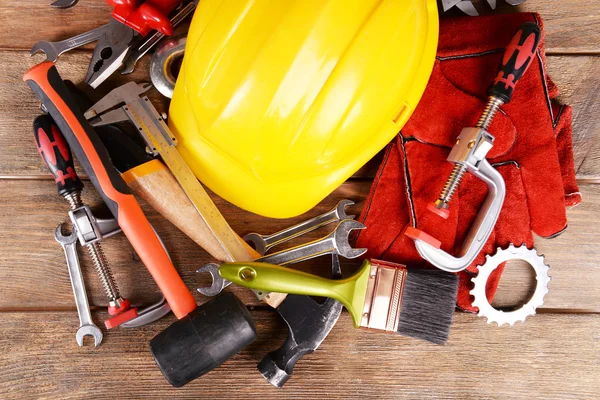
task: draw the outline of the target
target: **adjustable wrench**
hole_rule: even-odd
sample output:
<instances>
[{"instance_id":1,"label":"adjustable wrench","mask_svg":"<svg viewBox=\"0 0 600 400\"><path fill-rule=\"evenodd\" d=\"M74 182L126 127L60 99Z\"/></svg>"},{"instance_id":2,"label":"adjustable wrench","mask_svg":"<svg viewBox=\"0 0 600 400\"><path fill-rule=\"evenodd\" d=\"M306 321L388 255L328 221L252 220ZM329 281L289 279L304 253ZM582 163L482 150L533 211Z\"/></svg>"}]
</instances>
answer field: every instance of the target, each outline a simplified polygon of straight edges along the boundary
<instances>
[{"instance_id":1,"label":"adjustable wrench","mask_svg":"<svg viewBox=\"0 0 600 400\"><path fill-rule=\"evenodd\" d=\"M79 346L83 346L83 342L84 336L92 336L96 347L101 343L103 336L102 332L93 322L90 310L80 265L76 249L76 244L78 239L76 233L74 232L67 236L62 235L62 223L56 228L55 235L55 239L63 248L65 255L73 291L78 314L80 322L80 326L76 334L76 340Z\"/></svg>"},{"instance_id":2,"label":"adjustable wrench","mask_svg":"<svg viewBox=\"0 0 600 400\"><path fill-rule=\"evenodd\" d=\"M330 223L347 219L353 219L355 215L346 215L345 208L354 204L354 201L343 199L332 209L325 213L303 222L270 235L261 235L257 233L250 233L244 236L244 240L252 243L259 254L264 255L270 248L317 229Z\"/></svg>"},{"instance_id":3,"label":"adjustable wrench","mask_svg":"<svg viewBox=\"0 0 600 400\"><path fill-rule=\"evenodd\" d=\"M357 258L368 250L364 248L358 249L352 248L349 242L349 236L351 231L357 229L363 229L366 227L359 222L351 219L347 219L340 222L333 232L323 238L260 258L254 261L280 265L287 265L303 261L327 254L336 254L345 258L350 259ZM196 271L208 273L212 276L212 283L210 287L204 287L196 289L202 294L208 296L217 296L223 289L232 283L219 275L219 265L214 263L207 263ZM258 292L257 296L261 299L269 293Z\"/></svg>"},{"instance_id":4,"label":"adjustable wrench","mask_svg":"<svg viewBox=\"0 0 600 400\"><path fill-rule=\"evenodd\" d=\"M40 41L33 46L30 52L32 56L40 52L46 53L46 61L56 62L60 55L66 52L84 45L98 40L102 36L109 26L109 24L107 24L70 38L57 42Z\"/></svg>"}]
</instances>

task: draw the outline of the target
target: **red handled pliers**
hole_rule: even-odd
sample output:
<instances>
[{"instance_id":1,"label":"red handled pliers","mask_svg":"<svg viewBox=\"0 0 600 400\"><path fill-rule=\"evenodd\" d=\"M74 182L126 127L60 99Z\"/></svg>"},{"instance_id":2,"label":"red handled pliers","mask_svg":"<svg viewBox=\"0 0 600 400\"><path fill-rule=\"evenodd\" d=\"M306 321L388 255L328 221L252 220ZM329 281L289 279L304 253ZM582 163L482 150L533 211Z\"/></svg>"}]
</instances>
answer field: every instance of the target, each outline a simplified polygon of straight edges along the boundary
<instances>
[{"instance_id":1,"label":"red handled pliers","mask_svg":"<svg viewBox=\"0 0 600 400\"><path fill-rule=\"evenodd\" d=\"M183 0L105 0L113 9L112 18L106 29L98 40L86 76L85 80L91 87L96 88L121 66L132 45L134 37L139 36L143 37L155 30L165 35L171 35L174 28L168 16Z\"/></svg>"}]
</instances>

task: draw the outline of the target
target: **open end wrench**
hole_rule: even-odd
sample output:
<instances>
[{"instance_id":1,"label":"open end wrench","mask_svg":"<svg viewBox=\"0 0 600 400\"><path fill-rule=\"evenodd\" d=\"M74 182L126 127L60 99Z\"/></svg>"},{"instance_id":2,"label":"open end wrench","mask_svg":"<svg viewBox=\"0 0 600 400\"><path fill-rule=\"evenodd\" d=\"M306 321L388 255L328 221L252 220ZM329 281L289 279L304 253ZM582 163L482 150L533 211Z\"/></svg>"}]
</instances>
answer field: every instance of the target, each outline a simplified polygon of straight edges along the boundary
<instances>
[{"instance_id":1,"label":"open end wrench","mask_svg":"<svg viewBox=\"0 0 600 400\"><path fill-rule=\"evenodd\" d=\"M32 56L42 51L46 56L46 61L56 62L60 55L68 51L84 45L98 40L110 25L107 24L68 39L57 42L53 42L41 41L35 44L30 51L30 55Z\"/></svg>"},{"instance_id":2,"label":"open end wrench","mask_svg":"<svg viewBox=\"0 0 600 400\"><path fill-rule=\"evenodd\" d=\"M76 334L76 340L79 346L83 346L83 341L85 336L92 336L96 347L100 344L103 338L102 332L93 322L84 283L80 265L76 249L76 244L78 239L76 233L74 232L67 236L62 235L62 223L55 229L55 239L63 248L65 255L74 295L76 305L80 322L80 326Z\"/></svg>"},{"instance_id":3,"label":"open end wrench","mask_svg":"<svg viewBox=\"0 0 600 400\"><path fill-rule=\"evenodd\" d=\"M348 259L357 258L368 250L364 248L357 249L352 247L349 242L349 236L351 232L356 229L363 229L366 227L359 222L351 219L347 219L340 222L335 229L335 230L325 237L306 244L301 245L260 258L254 261L282 265L287 265L307 260L326 254L336 254ZM211 286L196 289L202 294L210 297L218 295L223 289L232 283L219 275L219 265L215 263L208 263L197 270L197 272L210 274L212 281Z\"/></svg>"},{"instance_id":4,"label":"open end wrench","mask_svg":"<svg viewBox=\"0 0 600 400\"><path fill-rule=\"evenodd\" d=\"M353 201L344 199L339 202L333 209L325 213L303 222L270 235L261 235L257 233L250 233L244 236L244 240L252 243L259 254L264 255L271 248L277 245L312 231L333 222L348 219L353 219L355 215L347 215L345 211L346 207L356 204Z\"/></svg>"}]
</instances>

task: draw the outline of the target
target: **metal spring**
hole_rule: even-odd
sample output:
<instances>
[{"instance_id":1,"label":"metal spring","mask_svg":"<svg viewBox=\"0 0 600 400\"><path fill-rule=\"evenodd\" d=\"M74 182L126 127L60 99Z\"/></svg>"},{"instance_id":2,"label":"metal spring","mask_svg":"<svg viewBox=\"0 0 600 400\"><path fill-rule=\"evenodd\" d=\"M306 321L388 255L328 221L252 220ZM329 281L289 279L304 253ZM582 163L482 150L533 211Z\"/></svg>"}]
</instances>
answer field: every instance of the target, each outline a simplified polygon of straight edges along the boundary
<instances>
[{"instance_id":1,"label":"metal spring","mask_svg":"<svg viewBox=\"0 0 600 400\"><path fill-rule=\"evenodd\" d=\"M459 186L468 168L464 165L459 164L455 164L453 169L439 197L445 204L448 204L452 198L456 190Z\"/></svg>"},{"instance_id":2,"label":"metal spring","mask_svg":"<svg viewBox=\"0 0 600 400\"><path fill-rule=\"evenodd\" d=\"M102 285L110 301L114 301L121 297L107 259L101 246L97 241L86 246L91 257L95 268L102 283Z\"/></svg>"},{"instance_id":3,"label":"metal spring","mask_svg":"<svg viewBox=\"0 0 600 400\"><path fill-rule=\"evenodd\" d=\"M487 130L493 119L498 111L500 107L504 102L500 99L494 96L490 96L487 103L485 108L478 121L475 127L482 129Z\"/></svg>"},{"instance_id":4,"label":"metal spring","mask_svg":"<svg viewBox=\"0 0 600 400\"><path fill-rule=\"evenodd\" d=\"M456 164L445 185L439 197L442 202L447 205L451 200L463 177L467 170L466 166L462 165ZM492 121L499 109L504 103L502 100L494 96L490 96L485 108L480 117L476 125L477 128L487 130Z\"/></svg>"},{"instance_id":5,"label":"metal spring","mask_svg":"<svg viewBox=\"0 0 600 400\"><path fill-rule=\"evenodd\" d=\"M104 289L110 301L117 301L120 297L120 293L109 264L102 247L100 243L94 242L86 246L94 266L101 281ZM68 202L72 210L82 206L81 194L78 190L74 192L64 195L64 197Z\"/></svg>"},{"instance_id":6,"label":"metal spring","mask_svg":"<svg viewBox=\"0 0 600 400\"><path fill-rule=\"evenodd\" d=\"M81 198L81 195L79 191L78 191L67 194L63 196L68 202L71 209L73 210L83 205Z\"/></svg>"}]
</instances>

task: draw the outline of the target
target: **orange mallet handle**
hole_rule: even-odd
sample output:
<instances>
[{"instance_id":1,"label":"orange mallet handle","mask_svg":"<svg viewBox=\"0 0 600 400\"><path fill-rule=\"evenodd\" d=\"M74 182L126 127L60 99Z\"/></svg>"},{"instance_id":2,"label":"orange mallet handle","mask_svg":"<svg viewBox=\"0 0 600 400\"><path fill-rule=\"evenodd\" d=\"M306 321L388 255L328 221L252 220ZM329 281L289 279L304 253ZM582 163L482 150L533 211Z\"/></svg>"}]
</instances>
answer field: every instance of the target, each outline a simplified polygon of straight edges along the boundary
<instances>
[{"instance_id":1,"label":"orange mallet handle","mask_svg":"<svg viewBox=\"0 0 600 400\"><path fill-rule=\"evenodd\" d=\"M79 110L53 63L44 62L33 67L25 73L24 78L63 133L73 153L114 216L122 230L153 277L177 318L182 318L198 307L190 291L188 290L162 246L158 237L149 223L129 188L113 165L107 151L94 130Z\"/></svg>"}]
</instances>

